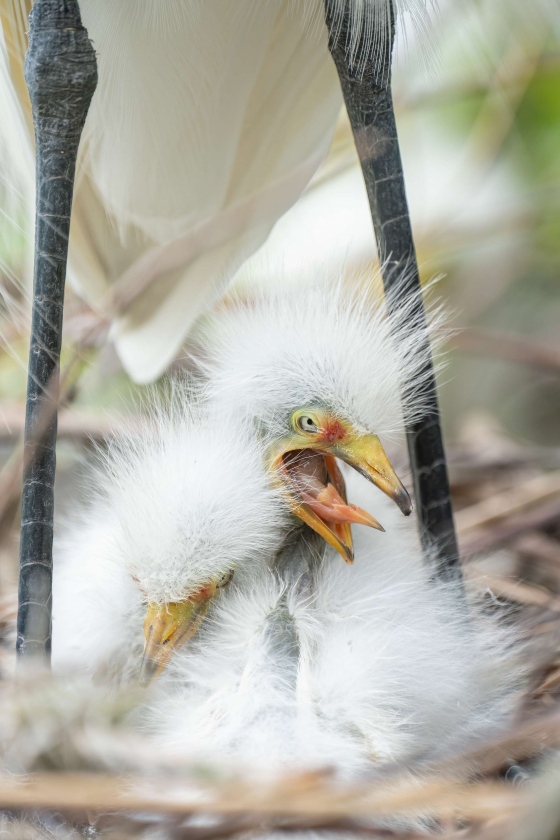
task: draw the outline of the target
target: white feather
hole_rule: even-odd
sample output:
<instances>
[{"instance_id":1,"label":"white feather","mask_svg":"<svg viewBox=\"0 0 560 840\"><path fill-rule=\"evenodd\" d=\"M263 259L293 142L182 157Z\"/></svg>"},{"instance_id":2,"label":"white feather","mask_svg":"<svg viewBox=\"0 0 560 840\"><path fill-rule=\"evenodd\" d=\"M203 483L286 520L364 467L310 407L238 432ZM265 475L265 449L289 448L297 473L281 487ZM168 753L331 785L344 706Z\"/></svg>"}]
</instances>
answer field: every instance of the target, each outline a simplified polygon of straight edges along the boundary
<instances>
[{"instance_id":1,"label":"white feather","mask_svg":"<svg viewBox=\"0 0 560 840\"><path fill-rule=\"evenodd\" d=\"M262 453L251 424L215 411L189 410L175 401L171 413L161 413L148 433L116 447L101 475L101 493L88 516L89 524L68 533L55 562L54 662L59 672L100 674L123 682L137 670L142 643L142 618L146 600L176 598L189 592L208 576L237 565L235 577L212 605L195 639L178 652L134 718L156 744L185 756L240 762L267 771L285 766L305 768L329 765L343 778L363 777L390 763L405 762L408 768L472 745L505 725L524 675L516 660L515 633L477 604L466 606L453 586L436 583L425 566L413 524L391 507L383 511L387 534L355 528L356 564L347 567L336 553L294 543L306 563L296 577L278 549L292 529L269 486ZM359 476L348 474L349 498L367 505L371 488Z\"/></svg>"},{"instance_id":2,"label":"white feather","mask_svg":"<svg viewBox=\"0 0 560 840\"><path fill-rule=\"evenodd\" d=\"M322 0L141 0L80 0L81 14L97 52L99 83L88 115L78 167L71 232L69 280L83 297L113 320L113 338L127 370L138 382L157 377L176 354L194 319L226 286L242 262L262 245L276 221L297 199L327 153L341 103L338 77L328 52ZM18 105L0 125L6 151L4 177L25 184L26 199L33 196L34 173L27 157L23 167L21 150L33 148L29 103L22 76L29 0L8 0L0 7L5 49L0 66L0 85ZM352 61L361 61L387 36L388 0L351 0L352 20L348 48ZM398 0L398 11L409 10L415 20L424 23L424 0ZM348 0L331 0L335 21L339 21ZM27 233L30 250L34 242L31 228Z\"/></svg>"},{"instance_id":3,"label":"white feather","mask_svg":"<svg viewBox=\"0 0 560 840\"><path fill-rule=\"evenodd\" d=\"M238 757L267 764L319 766L332 762L343 776L361 775L387 763L438 757L455 747L467 747L505 723L512 709L522 674L515 657L515 634L487 615L479 604L470 604L468 612L457 587L434 581L419 545L414 520L404 520L387 499L377 496L387 534L354 527L356 562L350 568L329 548L323 557L300 540L295 550L307 561L297 580L283 567L256 569L250 584L230 587L188 651L180 652L162 683L147 721L162 741L180 751ZM408 393L407 412L422 414L422 379L426 359L419 350L418 329L409 307L388 318L367 281L361 289L321 277L283 292L265 291L209 319L201 351L211 401L217 414L238 413L256 421L267 442L287 433L292 410L319 403L366 432L384 435L395 434L403 425L395 386L404 379L417 383ZM371 510L373 489L352 471L346 471L349 500Z\"/></svg>"},{"instance_id":4,"label":"white feather","mask_svg":"<svg viewBox=\"0 0 560 840\"><path fill-rule=\"evenodd\" d=\"M506 625L504 616L489 615L482 604L471 602L467 610L460 592L452 585L433 582L418 550L410 552L413 535L403 536L384 542L387 535L364 531L356 549L356 563L348 567L329 549L314 578L312 591L298 583L285 585L264 567L248 586L230 587L192 645L179 653L158 686L145 722L160 744L183 755L242 761L254 769L331 767L343 778L363 777L389 764L402 763L410 768L468 748L499 731L508 722L524 679L514 630Z\"/></svg>"},{"instance_id":5,"label":"white feather","mask_svg":"<svg viewBox=\"0 0 560 840\"><path fill-rule=\"evenodd\" d=\"M341 418L351 421L358 430L382 436L394 436L401 431L403 402L409 417L420 417L425 409L423 389L427 356L420 340L419 324L413 313L415 298L411 298L392 315L387 315L386 306L375 292L377 277L366 277L351 286L323 271L309 281L302 277L299 284L286 289L279 276L276 289L257 290L250 299L231 303L201 328L202 346L200 364L209 379L209 390L219 405L245 412L260 422L270 436L287 434L290 414L296 409L315 405L326 406ZM432 318L434 328L441 319L435 309ZM434 335L433 349L437 352L438 336Z\"/></svg>"},{"instance_id":6,"label":"white feather","mask_svg":"<svg viewBox=\"0 0 560 840\"><path fill-rule=\"evenodd\" d=\"M53 660L56 668L75 668L93 671L110 661L116 671L120 651L135 660L141 650L143 615L147 602L166 603L184 599L206 582L234 570L235 576L250 575L253 564L263 562L278 547L282 533L283 509L263 470L263 456L246 423L231 420L225 424L186 403L186 391L179 386L169 408L153 412L140 435L130 435L113 445L87 492L92 495L89 506L58 540L55 547L53 617Z\"/></svg>"}]
</instances>

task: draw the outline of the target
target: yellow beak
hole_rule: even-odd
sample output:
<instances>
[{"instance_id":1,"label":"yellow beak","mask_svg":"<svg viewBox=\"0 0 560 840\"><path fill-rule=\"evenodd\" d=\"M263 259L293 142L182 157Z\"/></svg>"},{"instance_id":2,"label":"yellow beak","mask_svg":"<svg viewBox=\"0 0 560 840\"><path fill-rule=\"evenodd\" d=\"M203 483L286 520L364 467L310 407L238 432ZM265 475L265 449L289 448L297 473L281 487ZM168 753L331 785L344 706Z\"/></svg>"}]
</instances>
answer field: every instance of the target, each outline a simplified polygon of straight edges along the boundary
<instances>
[{"instance_id":1,"label":"yellow beak","mask_svg":"<svg viewBox=\"0 0 560 840\"><path fill-rule=\"evenodd\" d=\"M287 491L287 502L292 512L319 534L338 551L347 563L353 563L353 548L351 524L363 524L383 532L383 526L369 513L348 502L344 479L336 463L336 458L342 459L376 485L396 503L405 516L413 511L410 497L395 472L377 436L357 433L350 428L345 430L344 439L331 442L319 437L315 439L291 436L278 444L270 464Z\"/></svg>"},{"instance_id":2,"label":"yellow beak","mask_svg":"<svg viewBox=\"0 0 560 840\"><path fill-rule=\"evenodd\" d=\"M408 516L412 511L412 503L409 495L393 468L387 456L379 439L376 435L359 435L351 438L335 448L332 453L346 462L366 478L373 483L395 502L404 515Z\"/></svg>"},{"instance_id":3,"label":"yellow beak","mask_svg":"<svg viewBox=\"0 0 560 840\"><path fill-rule=\"evenodd\" d=\"M313 499L297 483L292 481L293 472L290 468L290 459L283 464L284 481L288 480L288 503L293 513L321 536L324 540L338 551L346 562L352 564L354 557L351 524L363 524L381 531L384 530L380 523L371 515L355 505L348 504L345 483L334 457L315 453L313 457L324 460L328 484ZM297 463L298 457L292 460Z\"/></svg>"},{"instance_id":4,"label":"yellow beak","mask_svg":"<svg viewBox=\"0 0 560 840\"><path fill-rule=\"evenodd\" d=\"M141 669L141 683L148 684L162 672L168 664L174 652L195 635L201 624L217 586L213 583L202 588L193 596L183 601L164 604L149 603L144 624L145 643Z\"/></svg>"}]
</instances>

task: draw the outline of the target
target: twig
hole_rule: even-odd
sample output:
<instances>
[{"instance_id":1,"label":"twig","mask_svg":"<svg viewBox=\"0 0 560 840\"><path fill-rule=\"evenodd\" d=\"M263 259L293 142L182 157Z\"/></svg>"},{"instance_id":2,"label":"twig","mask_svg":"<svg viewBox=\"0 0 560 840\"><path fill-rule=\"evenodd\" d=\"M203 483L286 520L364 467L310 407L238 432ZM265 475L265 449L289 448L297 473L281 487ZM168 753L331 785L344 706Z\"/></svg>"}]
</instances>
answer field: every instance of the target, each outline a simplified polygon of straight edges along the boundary
<instances>
[{"instance_id":1,"label":"twig","mask_svg":"<svg viewBox=\"0 0 560 840\"><path fill-rule=\"evenodd\" d=\"M368 786L350 786L321 782L311 787L300 788L297 777L290 777L268 784L238 781L234 782L207 781L204 785L177 780L175 784L168 778L145 779L96 774L49 773L36 775L20 782L0 781L0 809L32 808L65 812L118 811L189 816L195 814L243 815L248 813L276 817L318 818L322 823L336 819L377 818L405 814L431 814L480 820L495 814L497 809L520 811L526 803L526 797L506 783L490 782L467 785L448 780L434 779L423 783L407 780L380 781Z\"/></svg>"},{"instance_id":2,"label":"twig","mask_svg":"<svg viewBox=\"0 0 560 840\"><path fill-rule=\"evenodd\" d=\"M464 558L484 552L508 541L524 533L547 525L560 519L560 499L554 499L535 510L520 516L513 520L507 521L503 524L486 530L482 530L477 533L469 534L460 541L461 549L461 554Z\"/></svg>"},{"instance_id":3,"label":"twig","mask_svg":"<svg viewBox=\"0 0 560 840\"><path fill-rule=\"evenodd\" d=\"M538 607L560 613L560 598L554 597L545 589L510 578L476 572L469 574L467 566L467 572L470 581L479 588L491 589L494 594L514 602Z\"/></svg>"},{"instance_id":4,"label":"twig","mask_svg":"<svg viewBox=\"0 0 560 840\"><path fill-rule=\"evenodd\" d=\"M538 475L522 484L517 484L500 493L483 500L460 511L456 515L457 530L463 538L473 531L494 523L498 520L520 513L533 506L557 497L560 505L560 470L545 474Z\"/></svg>"},{"instance_id":5,"label":"twig","mask_svg":"<svg viewBox=\"0 0 560 840\"><path fill-rule=\"evenodd\" d=\"M58 423L57 438L74 440L81 443L88 441L101 443L113 437L118 425L113 419L74 408L71 412L67 412L62 408ZM25 417L25 410L23 406L2 406L0 410L0 417L4 422L6 428L0 430L0 443L7 443L18 441L23 432Z\"/></svg>"},{"instance_id":6,"label":"twig","mask_svg":"<svg viewBox=\"0 0 560 840\"><path fill-rule=\"evenodd\" d=\"M40 440L42 431L48 427L52 419L61 406L67 405L75 394L76 381L79 375L78 366L82 359L82 351L90 336L98 327L97 323L91 331L85 334L80 342L74 346L67 364L61 375L58 400L42 401L42 413L37 422L35 438L28 441L28 445L24 451L23 442L23 433L8 463L0 474L0 526L5 522L7 515L21 495L21 477L33 454L34 447ZM51 390L47 384L46 392Z\"/></svg>"},{"instance_id":7,"label":"twig","mask_svg":"<svg viewBox=\"0 0 560 840\"><path fill-rule=\"evenodd\" d=\"M535 531L522 536L515 542L514 547L522 556L532 560L535 559L548 567L554 572L556 576L560 576L560 545L558 541L554 540L542 533Z\"/></svg>"}]
</instances>

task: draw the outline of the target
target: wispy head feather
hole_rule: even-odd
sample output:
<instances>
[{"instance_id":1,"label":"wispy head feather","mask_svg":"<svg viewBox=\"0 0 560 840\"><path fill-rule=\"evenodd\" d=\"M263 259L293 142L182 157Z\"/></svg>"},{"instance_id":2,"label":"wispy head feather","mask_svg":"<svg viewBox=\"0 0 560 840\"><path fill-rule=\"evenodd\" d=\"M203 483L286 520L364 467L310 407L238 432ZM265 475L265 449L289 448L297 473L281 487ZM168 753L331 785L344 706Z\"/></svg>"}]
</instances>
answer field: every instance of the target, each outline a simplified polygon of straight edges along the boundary
<instances>
[{"instance_id":1,"label":"wispy head feather","mask_svg":"<svg viewBox=\"0 0 560 840\"><path fill-rule=\"evenodd\" d=\"M240 300L206 323L201 365L211 381L209 387L213 397L221 403L256 418L272 435L278 432L294 409L315 404L326 407L364 432L380 435L394 435L402 426L402 411L411 419L421 417L427 410L425 386L430 352L423 325L417 315L417 299L413 296L391 307L391 315L374 291L376 278L366 278L350 287L339 279L322 276L294 287L258 292L248 302ZM439 311L434 308L431 321L436 325L441 319Z\"/></svg>"},{"instance_id":2,"label":"wispy head feather","mask_svg":"<svg viewBox=\"0 0 560 840\"><path fill-rule=\"evenodd\" d=\"M148 600L163 603L180 600L204 583L256 558L260 560L275 549L281 513L280 501L270 487L263 465L263 455L246 422L209 415L204 408L189 405L189 393L176 383L170 404L164 407L155 405L141 435L120 438L111 446L100 474L100 495L115 523L116 542L121 557Z\"/></svg>"}]
</instances>

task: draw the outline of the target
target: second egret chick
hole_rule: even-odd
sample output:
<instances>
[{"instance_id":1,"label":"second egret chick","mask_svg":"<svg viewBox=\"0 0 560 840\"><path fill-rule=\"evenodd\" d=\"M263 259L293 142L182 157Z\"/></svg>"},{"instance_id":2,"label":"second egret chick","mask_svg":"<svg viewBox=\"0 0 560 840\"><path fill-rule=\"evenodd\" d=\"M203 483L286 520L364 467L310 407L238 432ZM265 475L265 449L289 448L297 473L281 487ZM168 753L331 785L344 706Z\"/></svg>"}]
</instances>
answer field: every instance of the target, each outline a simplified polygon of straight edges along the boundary
<instances>
[{"instance_id":1,"label":"second egret chick","mask_svg":"<svg viewBox=\"0 0 560 840\"><path fill-rule=\"evenodd\" d=\"M164 669L172 652L193 636L222 589L249 581L257 566L267 566L267 558L273 557L285 532L286 513L263 468L263 454L245 422L212 418L200 406L189 407L189 393L177 386L170 408L154 410L139 433L128 434L115 442L104 457L94 479L93 499L57 542L54 568L53 613L53 664L55 671L104 675L119 683L138 676L141 664L146 679Z\"/></svg>"}]
</instances>

